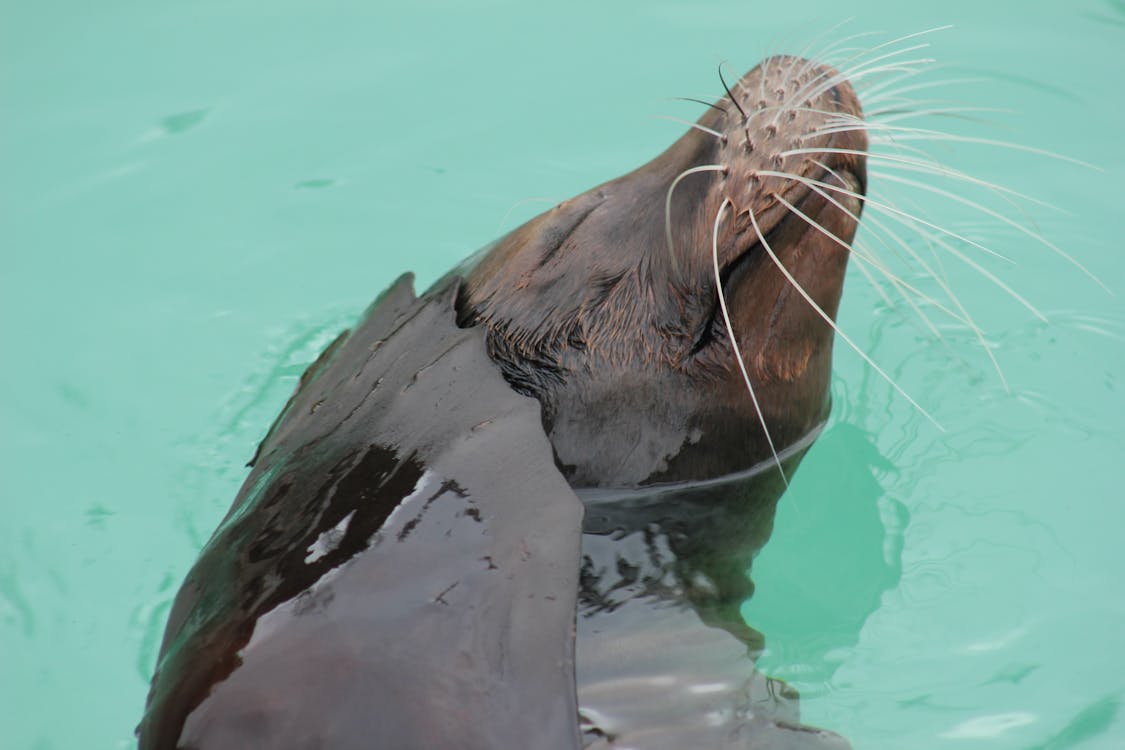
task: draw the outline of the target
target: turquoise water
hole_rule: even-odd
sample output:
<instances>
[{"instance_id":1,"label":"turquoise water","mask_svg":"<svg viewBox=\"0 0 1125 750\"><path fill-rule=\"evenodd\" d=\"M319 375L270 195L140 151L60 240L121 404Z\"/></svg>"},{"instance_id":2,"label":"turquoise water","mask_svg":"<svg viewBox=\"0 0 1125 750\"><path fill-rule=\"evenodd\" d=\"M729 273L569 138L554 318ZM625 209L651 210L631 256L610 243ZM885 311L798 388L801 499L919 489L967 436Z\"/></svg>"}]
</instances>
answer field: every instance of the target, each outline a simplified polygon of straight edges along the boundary
<instances>
[{"instance_id":1,"label":"turquoise water","mask_svg":"<svg viewBox=\"0 0 1125 750\"><path fill-rule=\"evenodd\" d=\"M696 118L697 110L671 96L716 97L718 61L739 73L770 52L797 51L849 15L853 20L827 38L879 30L871 43L949 23L922 52L942 65L929 79L975 79L931 94L970 106L1011 110L979 115L989 122L915 122L1056 151L1100 166L1098 171L1032 154L952 141L933 146L934 155L974 175L1058 205L1069 214L995 199L989 205L1033 227L1085 264L1116 296L1019 231L955 201L872 180L872 189L980 237L1015 263L990 260L988 267L1046 314L1046 324L968 267L947 258L942 270L981 326L1011 388L1007 390L967 326L934 316L941 341L903 303L891 308L853 267L840 323L944 428L936 428L844 345L838 348L833 420L781 503L773 538L753 566L757 592L744 611L769 644L760 666L801 689L805 720L834 729L862 748L1117 748L1125 746L1125 492L1119 488L1125 443L1125 267L1119 222L1125 162L1125 10L1119 2L949 2L924 8L901 2L710 3L420 3L407 7L359 3L136 3L111 0L93 5L70 2L5 3L0 28L0 327L3 355L0 439L0 749L131 747L168 606L184 572L236 492L246 460L307 362L401 270L415 269L422 287L461 257L555 201L640 164L673 139L681 127L653 115Z\"/></svg>"}]
</instances>

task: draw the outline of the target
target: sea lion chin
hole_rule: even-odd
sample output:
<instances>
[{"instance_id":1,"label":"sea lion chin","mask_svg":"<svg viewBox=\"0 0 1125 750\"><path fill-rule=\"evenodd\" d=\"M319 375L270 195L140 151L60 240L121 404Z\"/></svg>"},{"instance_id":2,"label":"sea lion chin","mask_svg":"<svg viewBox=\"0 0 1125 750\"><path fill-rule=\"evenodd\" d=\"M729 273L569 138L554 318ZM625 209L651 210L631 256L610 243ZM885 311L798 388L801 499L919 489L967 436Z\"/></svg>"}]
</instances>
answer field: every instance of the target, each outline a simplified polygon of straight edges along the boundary
<instances>
[{"instance_id":1,"label":"sea lion chin","mask_svg":"<svg viewBox=\"0 0 1125 750\"><path fill-rule=\"evenodd\" d=\"M718 476L769 459L816 428L827 415L834 318L842 292L849 245L857 227L866 182L864 129L832 127L863 118L853 87L834 70L793 57L773 57L749 72L680 139L645 166L564 202L500 239L467 275L467 292L458 301L459 323L487 327L489 351L515 389L538 399L558 463L573 486L625 486ZM729 315L723 315L718 283Z\"/></svg>"}]
</instances>

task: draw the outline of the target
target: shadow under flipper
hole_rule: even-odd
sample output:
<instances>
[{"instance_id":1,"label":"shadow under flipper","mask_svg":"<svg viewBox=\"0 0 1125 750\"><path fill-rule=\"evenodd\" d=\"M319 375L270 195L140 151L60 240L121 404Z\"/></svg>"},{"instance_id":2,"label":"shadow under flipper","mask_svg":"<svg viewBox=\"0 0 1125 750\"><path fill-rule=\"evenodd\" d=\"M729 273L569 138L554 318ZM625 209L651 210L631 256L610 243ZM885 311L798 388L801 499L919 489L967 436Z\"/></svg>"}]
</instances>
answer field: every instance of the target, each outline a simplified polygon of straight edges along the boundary
<instances>
[{"instance_id":1,"label":"shadow under flipper","mask_svg":"<svg viewBox=\"0 0 1125 750\"><path fill-rule=\"evenodd\" d=\"M783 682L763 675L753 665L764 644L763 636L745 623L740 613L740 604L754 592L747 572L754 556L770 537L777 501L785 488L775 468L771 465L709 481L619 490L579 490L586 509L578 600L576 670L580 719L585 748L601 750L624 747L652 750L695 748L760 748L764 750L845 750L851 746L837 734L801 725L796 691ZM785 459L786 473L791 476L815 433Z\"/></svg>"}]
</instances>

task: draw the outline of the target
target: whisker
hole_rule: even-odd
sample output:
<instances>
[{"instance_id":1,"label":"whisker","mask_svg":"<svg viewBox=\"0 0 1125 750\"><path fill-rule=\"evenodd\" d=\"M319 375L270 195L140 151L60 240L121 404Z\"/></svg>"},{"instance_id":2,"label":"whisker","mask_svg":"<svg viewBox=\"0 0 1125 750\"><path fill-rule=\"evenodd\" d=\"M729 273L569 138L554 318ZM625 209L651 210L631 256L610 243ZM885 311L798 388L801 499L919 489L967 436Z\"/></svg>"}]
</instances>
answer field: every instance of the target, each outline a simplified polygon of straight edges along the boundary
<instances>
[{"instance_id":1,"label":"whisker","mask_svg":"<svg viewBox=\"0 0 1125 750\"><path fill-rule=\"evenodd\" d=\"M697 103L724 113L728 113L728 110L718 104L701 99L692 97L671 97L671 100Z\"/></svg>"},{"instance_id":2,"label":"whisker","mask_svg":"<svg viewBox=\"0 0 1125 750\"><path fill-rule=\"evenodd\" d=\"M887 72L893 70L901 70L905 73L915 72L906 67L921 62L930 63L937 62L932 59L928 59L909 61L897 61L892 65L878 66L874 64L915 51L929 47L929 42L892 51L870 59L862 60L850 68L846 68L842 64L838 66L836 74L829 77L809 93L809 88L818 83L818 79L814 79L798 89L788 101L803 97L807 99L813 99L843 80L847 80L853 83L875 72ZM875 51L887 45L879 45L870 51Z\"/></svg>"},{"instance_id":3,"label":"whisker","mask_svg":"<svg viewBox=\"0 0 1125 750\"><path fill-rule=\"evenodd\" d=\"M962 182L984 188L1022 215L1030 227L1036 226L1035 216L1031 215L1026 206L1016 201L1019 199L1057 213L1067 215L1074 215L1069 212L1050 203L1010 189L968 176L947 175L942 172L921 166L913 166L892 162L879 164L879 166L899 171L913 172L951 179L958 179ZM896 176L877 168L869 170L869 175L894 181ZM982 203L979 209L987 214ZM920 188L930 191L929 187ZM884 162L883 158L875 161ZM960 226L964 227L964 223L960 222Z\"/></svg>"},{"instance_id":4,"label":"whisker","mask_svg":"<svg viewBox=\"0 0 1125 750\"><path fill-rule=\"evenodd\" d=\"M934 306L943 312L957 320L962 321L962 317L950 311L930 296L920 292L914 287L904 282L898 277L882 268L877 267L899 295L919 318L935 339L943 344L947 343L945 337L931 319L907 291L914 291L925 302ZM875 258L874 250L866 248L860 250L857 242L857 253L853 256L858 261L857 266L863 273L865 264L870 263L863 253ZM877 285L872 275L868 272L864 272L865 278L880 291L882 298L888 299L887 295ZM896 306L891 302L891 307ZM883 242L882 238L878 239Z\"/></svg>"},{"instance_id":5,"label":"whisker","mask_svg":"<svg viewBox=\"0 0 1125 750\"><path fill-rule=\"evenodd\" d=\"M766 58L759 76L759 101L765 101L766 97L765 86L767 78L768 80L769 69L775 58L772 56Z\"/></svg>"},{"instance_id":6,"label":"whisker","mask_svg":"<svg viewBox=\"0 0 1125 750\"><path fill-rule=\"evenodd\" d=\"M865 278L870 286L877 292L880 297L888 307L892 308L896 307L895 303L883 287L866 267L867 263L860 256L857 245L852 248L853 257L859 262L854 266Z\"/></svg>"},{"instance_id":7,"label":"whisker","mask_svg":"<svg viewBox=\"0 0 1125 750\"><path fill-rule=\"evenodd\" d=\"M874 259L874 255L866 255L831 232L781 196L776 197L792 213L800 218L846 250L855 258L876 268L893 284L900 286L916 294L925 301L933 305L950 317L963 323L969 322L943 305L927 294L899 277L884 265ZM828 195L820 194L858 222L859 216ZM934 329L935 333L940 337L939 333Z\"/></svg>"},{"instance_id":8,"label":"whisker","mask_svg":"<svg viewBox=\"0 0 1125 750\"><path fill-rule=\"evenodd\" d=\"M904 289L902 283L895 275L884 273L884 276L922 321L937 341L945 342L945 338L937 327L910 295L906 293L910 287ZM852 255L858 262L856 266L864 275L870 284L877 289L880 295L891 307L895 306L870 272L865 270L865 266L869 262L859 251ZM863 252L870 253L869 249Z\"/></svg>"},{"instance_id":9,"label":"whisker","mask_svg":"<svg viewBox=\"0 0 1125 750\"><path fill-rule=\"evenodd\" d=\"M969 113L978 112L1007 113L1011 111L998 108L984 108L950 107L925 110L913 110L906 108L889 108L870 114L868 120L835 118L808 134L813 136L863 130L889 137L897 133L912 132L925 135L927 129L910 126L896 126L892 123L920 117L944 117L977 123L994 124L992 121L977 117L969 117ZM891 116L879 119L883 115Z\"/></svg>"},{"instance_id":10,"label":"whisker","mask_svg":"<svg viewBox=\"0 0 1125 750\"><path fill-rule=\"evenodd\" d=\"M929 240L957 258L1003 290L1043 322L1048 322L1046 316L1024 297L1013 290L1010 286L979 264L947 242L934 235L928 235ZM917 219L902 212L897 212L908 218L904 223L909 226ZM882 208L875 204L876 211Z\"/></svg>"},{"instance_id":11,"label":"whisker","mask_svg":"<svg viewBox=\"0 0 1125 750\"><path fill-rule=\"evenodd\" d=\"M877 67L876 63L930 47L929 41L923 43L891 51L879 56L865 60L859 62L852 67L839 70L836 77L846 78L849 79L856 75Z\"/></svg>"},{"instance_id":12,"label":"whisker","mask_svg":"<svg viewBox=\"0 0 1125 750\"><path fill-rule=\"evenodd\" d=\"M958 142L1002 148L1029 153L1062 161L1100 172L1105 171L1101 167L1084 161L1046 150L999 140L955 135L939 131L922 129L918 128L902 136L902 140L917 140Z\"/></svg>"},{"instance_id":13,"label":"whisker","mask_svg":"<svg viewBox=\"0 0 1125 750\"><path fill-rule=\"evenodd\" d=\"M975 209L1006 224L1053 251L1062 258L1076 267L1108 293L1112 294L1109 288L1080 262L1075 258L1038 233L1026 227L1013 219L954 193L920 182L899 176L884 174L883 179L904 184L933 193Z\"/></svg>"},{"instance_id":14,"label":"whisker","mask_svg":"<svg viewBox=\"0 0 1125 750\"><path fill-rule=\"evenodd\" d=\"M942 289L953 303L963 313L964 318L956 317L968 326L972 330L980 345L990 360L1000 380L1006 391L1010 392L1010 387L1003 371L984 335L983 329L979 327L954 291L946 278L932 269L918 253L900 236L885 224L872 217L868 217L871 224L885 233L911 256L929 275ZM933 237L919 233L927 242L934 241Z\"/></svg>"},{"instance_id":15,"label":"whisker","mask_svg":"<svg viewBox=\"0 0 1125 750\"><path fill-rule=\"evenodd\" d=\"M945 340L926 314L903 292L903 288L916 294L925 302L932 305L951 318L968 326L982 336L981 332L966 309L948 286L910 247L903 244L905 248L950 297L962 312L962 316L953 312L929 295L900 278L877 260L874 251L868 251L867 257L853 249L853 254L856 259L873 265L879 271L892 283L907 302L922 319L939 340ZM815 186L810 186L811 189L858 223L861 217L824 190ZM843 183L843 178L834 170L826 167L827 171ZM787 206L799 216L804 218L804 214L786 202ZM839 243L839 238L829 235ZM881 237L875 236L886 246ZM821 229L818 222L813 225Z\"/></svg>"},{"instance_id":16,"label":"whisker","mask_svg":"<svg viewBox=\"0 0 1125 750\"><path fill-rule=\"evenodd\" d=\"M693 167L680 173L671 183L666 194L665 209L665 224L666 236L673 272L678 277L680 273L679 262L675 250L672 232L671 215L671 204L674 190L682 180L690 175L705 172L722 172L726 170L725 165L713 164Z\"/></svg>"},{"instance_id":17,"label":"whisker","mask_svg":"<svg viewBox=\"0 0 1125 750\"><path fill-rule=\"evenodd\" d=\"M823 60L835 67L839 66L831 62L831 56L852 53L847 59L849 60L860 54L868 52L872 48L862 47L849 47L845 48L844 45L864 37L877 36L884 32L876 31L868 31L857 33L840 39L832 43L816 55L811 58L815 60Z\"/></svg>"},{"instance_id":18,"label":"whisker","mask_svg":"<svg viewBox=\"0 0 1125 750\"><path fill-rule=\"evenodd\" d=\"M805 99L811 101L841 82L847 81L854 86L859 84L866 77L895 72L900 72L907 76L918 74L923 69L915 66L928 65L936 61L932 58L917 58L915 59L898 61L880 66L857 70L846 73L840 73L827 79L816 89L804 95Z\"/></svg>"},{"instance_id":19,"label":"whisker","mask_svg":"<svg viewBox=\"0 0 1125 750\"><path fill-rule=\"evenodd\" d=\"M780 153L782 157L790 155L824 153L860 155L881 162L889 162L888 166L895 166L901 168L955 179L999 193L1006 194L1061 213L1065 213L1061 208L1042 200L997 184L976 178L961 171L938 164L894 155L868 152L854 149L834 148L805 148L788 150Z\"/></svg>"},{"instance_id":20,"label":"whisker","mask_svg":"<svg viewBox=\"0 0 1125 750\"><path fill-rule=\"evenodd\" d=\"M931 152L919 147L900 142L894 133L882 133L876 130L868 132L869 147L873 150L868 153L880 153L878 147L888 147L901 154L912 154L922 160L929 161L940 164L934 158Z\"/></svg>"},{"instance_id":21,"label":"whisker","mask_svg":"<svg viewBox=\"0 0 1125 750\"><path fill-rule=\"evenodd\" d=\"M901 72L908 76L920 73L924 68L914 66L929 66L936 62L936 58L913 58L915 59L897 61L884 65L854 72L842 80L858 82L872 75L880 75L890 72Z\"/></svg>"},{"instance_id":22,"label":"whisker","mask_svg":"<svg viewBox=\"0 0 1125 750\"><path fill-rule=\"evenodd\" d=\"M871 48L863 47L844 47L843 45L860 38L878 35L881 32L869 31L867 32L859 32L831 43L814 55L806 55L803 50L800 56L805 58L805 63L793 78L798 81L809 73L812 67L818 64L824 64L833 55L850 55L845 59L850 60L868 53Z\"/></svg>"},{"instance_id":23,"label":"whisker","mask_svg":"<svg viewBox=\"0 0 1125 750\"><path fill-rule=\"evenodd\" d=\"M747 370L732 324L724 293L718 256L718 238L719 226L727 208L731 204L729 199L724 199L718 211L713 225L712 242L712 261L718 299L725 328L746 386L779 473L785 486L788 487L788 481L783 468Z\"/></svg>"},{"instance_id":24,"label":"whisker","mask_svg":"<svg viewBox=\"0 0 1125 750\"><path fill-rule=\"evenodd\" d=\"M810 64L815 60L821 60L827 51L827 48L821 48L817 54L809 54L810 49L822 39L829 35L834 31L841 27L846 26L856 19L853 17L839 21L816 36L812 37L797 56L804 58L805 64L801 72L802 75L808 72ZM828 43L828 49L835 46L839 46L840 42L838 40ZM862 32L848 38L852 38L866 34ZM844 42L848 41L847 37Z\"/></svg>"},{"instance_id":25,"label":"whisker","mask_svg":"<svg viewBox=\"0 0 1125 750\"><path fill-rule=\"evenodd\" d=\"M764 176L773 176L800 181L805 184L818 186L863 200L866 205L893 217L899 222L917 229L916 225L920 224L937 232L979 248L991 254L1001 258L1005 257L961 235L907 213L891 205L878 202L853 191L823 182L788 173L760 170L758 174ZM1031 303L996 276L948 243L941 240L935 235L931 237L932 241L972 268L1003 290L1042 321L1047 322L1047 317Z\"/></svg>"},{"instance_id":26,"label":"whisker","mask_svg":"<svg viewBox=\"0 0 1125 750\"><path fill-rule=\"evenodd\" d=\"M852 22L855 18L846 18L829 28L813 37L805 47L798 53L797 57L805 59L805 64L796 77L798 80L805 74L814 62L813 61L822 58L825 53L825 49L820 50L817 54L809 54L809 50L817 43L833 32ZM829 48L833 46L838 46L840 41L829 43Z\"/></svg>"},{"instance_id":27,"label":"whisker","mask_svg":"<svg viewBox=\"0 0 1125 750\"><path fill-rule=\"evenodd\" d=\"M878 118L880 124L888 124L917 117L938 116L946 117L953 116L974 121L987 122L980 118L967 118L963 115L974 113L1011 114L1015 111L1009 108L987 107L948 106L950 107L933 107L926 109L907 109L900 107L893 109L887 109L868 113L868 118ZM912 105L925 104L925 102L917 102ZM931 103L941 103L936 101Z\"/></svg>"},{"instance_id":28,"label":"whisker","mask_svg":"<svg viewBox=\"0 0 1125 750\"><path fill-rule=\"evenodd\" d=\"M864 54L871 54L896 44L928 34L947 29L953 27L946 25L908 34L879 44L869 49L856 54L833 65L838 70L842 70L845 65ZM799 96L805 96L804 92L808 86L814 85L818 79L814 79L804 86L798 88L785 104L787 105L798 99ZM886 59L887 55L875 59L861 62L857 67L875 62L882 59ZM840 78L842 74L838 73L837 75L830 78ZM890 54L900 54L905 51L901 51Z\"/></svg>"},{"instance_id":29,"label":"whisker","mask_svg":"<svg viewBox=\"0 0 1125 750\"><path fill-rule=\"evenodd\" d=\"M718 139L723 143L727 143L727 138L726 134L685 119L664 115L653 115L657 119L666 120L695 129L708 134Z\"/></svg>"},{"instance_id":30,"label":"whisker","mask_svg":"<svg viewBox=\"0 0 1125 750\"><path fill-rule=\"evenodd\" d=\"M878 103L888 98L901 96L907 93L935 88L950 87L957 87L968 84L979 84L987 82L983 77L973 77L951 78L928 81L915 82L897 89L884 90L904 80L909 80L908 75L868 85L863 92L863 101L869 105ZM938 69L942 67L935 65L933 69Z\"/></svg>"},{"instance_id":31,"label":"whisker","mask_svg":"<svg viewBox=\"0 0 1125 750\"><path fill-rule=\"evenodd\" d=\"M824 182L815 180L791 173L768 170L758 170L757 174L764 176L772 176L784 179L793 179L808 185L815 184L821 187L858 198L867 205L901 217L912 222L916 222L936 231L947 235L953 238L1009 263L1015 263L1012 259L979 243L945 228L907 213L889 204L881 203L861 194ZM816 162L820 167L827 168L822 163Z\"/></svg>"},{"instance_id":32,"label":"whisker","mask_svg":"<svg viewBox=\"0 0 1125 750\"><path fill-rule=\"evenodd\" d=\"M728 97L741 114L744 122L747 120L747 114L730 89L725 80L722 69L723 62L718 65L718 73L723 87Z\"/></svg>"},{"instance_id":33,"label":"whisker","mask_svg":"<svg viewBox=\"0 0 1125 750\"><path fill-rule=\"evenodd\" d=\"M761 246L766 252L778 269L792 286L831 328L844 341L872 367L889 384L919 411L924 416L943 433L944 429L938 421L924 409L876 363L844 333L831 317L820 307L796 280L773 251L761 230L752 207L747 210Z\"/></svg>"}]
</instances>

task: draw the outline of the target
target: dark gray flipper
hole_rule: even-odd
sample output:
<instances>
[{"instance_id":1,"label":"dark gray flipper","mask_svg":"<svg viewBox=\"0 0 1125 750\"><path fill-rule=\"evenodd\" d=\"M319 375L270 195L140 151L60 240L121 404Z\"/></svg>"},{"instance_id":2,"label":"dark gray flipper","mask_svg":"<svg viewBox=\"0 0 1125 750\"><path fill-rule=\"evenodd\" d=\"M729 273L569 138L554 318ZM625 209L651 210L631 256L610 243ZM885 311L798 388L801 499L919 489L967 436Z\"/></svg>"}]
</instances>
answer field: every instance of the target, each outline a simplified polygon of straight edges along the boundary
<instances>
[{"instance_id":1,"label":"dark gray flipper","mask_svg":"<svg viewBox=\"0 0 1125 750\"><path fill-rule=\"evenodd\" d=\"M486 354L482 331L455 326L456 280L417 300L404 277L374 305L358 329L337 341L313 366L264 442L235 504L195 564L174 605L140 733L140 750L177 747L216 750L243 748L577 748L573 632L582 506L554 465L536 401L514 393Z\"/></svg>"}]
</instances>

